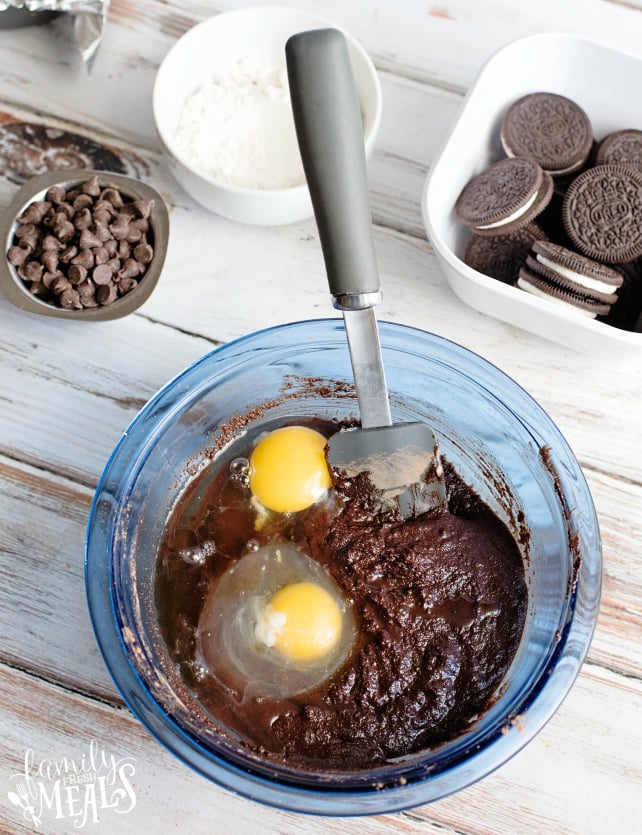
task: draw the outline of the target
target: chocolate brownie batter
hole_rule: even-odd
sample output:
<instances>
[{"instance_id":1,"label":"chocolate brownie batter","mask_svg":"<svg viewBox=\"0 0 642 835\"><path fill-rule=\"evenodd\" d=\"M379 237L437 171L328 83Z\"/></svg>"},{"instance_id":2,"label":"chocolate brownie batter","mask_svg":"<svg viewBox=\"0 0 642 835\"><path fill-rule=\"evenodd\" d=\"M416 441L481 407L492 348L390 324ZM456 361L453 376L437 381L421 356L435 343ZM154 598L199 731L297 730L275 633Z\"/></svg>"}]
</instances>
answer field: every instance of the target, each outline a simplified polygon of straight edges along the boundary
<instances>
[{"instance_id":1,"label":"chocolate brownie batter","mask_svg":"<svg viewBox=\"0 0 642 835\"><path fill-rule=\"evenodd\" d=\"M274 514L256 531L256 510L230 473L228 458L215 473L207 469L191 485L167 524L158 560L156 599L162 630L171 655L203 706L228 730L261 756L312 770L339 770L366 768L434 746L460 735L489 705L518 648L526 614L527 594L522 555L508 530L446 463L449 511L405 520L380 508L366 475L336 485L329 498L297 514ZM197 622L209 587L229 566L253 548L275 541L289 542L327 568L354 609L358 636L349 658L333 677L315 689L286 699L262 698L245 690L231 691L198 667L195 659ZM328 436L337 427L314 425ZM184 556L191 553L204 555L192 562ZM248 455L249 446L235 454Z\"/></svg>"}]
</instances>

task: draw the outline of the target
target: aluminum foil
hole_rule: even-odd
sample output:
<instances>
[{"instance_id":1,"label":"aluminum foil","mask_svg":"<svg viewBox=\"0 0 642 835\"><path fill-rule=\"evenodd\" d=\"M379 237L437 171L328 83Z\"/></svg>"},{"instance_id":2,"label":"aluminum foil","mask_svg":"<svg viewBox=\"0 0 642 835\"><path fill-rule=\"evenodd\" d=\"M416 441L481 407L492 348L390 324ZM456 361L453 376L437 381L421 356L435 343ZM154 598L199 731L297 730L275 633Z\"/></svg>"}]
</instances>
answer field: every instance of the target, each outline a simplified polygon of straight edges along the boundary
<instances>
[{"instance_id":1,"label":"aluminum foil","mask_svg":"<svg viewBox=\"0 0 642 835\"><path fill-rule=\"evenodd\" d=\"M0 13L8 9L19 9L33 14L57 12L73 15L74 34L77 46L84 65L90 70L94 59L101 42L108 12L109 0L0 0Z\"/></svg>"}]
</instances>

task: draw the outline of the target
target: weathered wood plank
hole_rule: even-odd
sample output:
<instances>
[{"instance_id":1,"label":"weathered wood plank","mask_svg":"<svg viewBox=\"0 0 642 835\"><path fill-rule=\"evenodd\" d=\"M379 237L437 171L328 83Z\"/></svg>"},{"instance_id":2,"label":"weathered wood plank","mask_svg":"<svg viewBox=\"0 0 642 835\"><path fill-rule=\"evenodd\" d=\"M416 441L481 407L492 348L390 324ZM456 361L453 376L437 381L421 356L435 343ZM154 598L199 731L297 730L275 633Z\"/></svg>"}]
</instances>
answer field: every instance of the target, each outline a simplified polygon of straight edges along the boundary
<instances>
[{"instance_id":1,"label":"weathered wood plank","mask_svg":"<svg viewBox=\"0 0 642 835\"><path fill-rule=\"evenodd\" d=\"M91 77L87 77L75 57L65 22L25 30L18 35L0 31L0 70L6 83L5 101L22 103L30 99L35 110L51 112L52 106L47 90L57 90L55 108L72 121L141 143L153 135L150 96L156 68L176 38L200 20L218 11L242 7L240 0L194 1L140 0L134 5L123 0L112 0L109 22ZM481 64L497 49L515 38L540 31L565 30L582 32L639 54L639 9L600 0L567 0L562 6L554 0L516 6L508 0L452 0L428 7L419 0L401 0L394 4L373 5L366 0L345 3L340 0L298 0L297 7L323 15L357 36L380 68L462 93L470 86ZM25 53L30 54L29 73L23 71Z\"/></svg>"},{"instance_id":2,"label":"weathered wood plank","mask_svg":"<svg viewBox=\"0 0 642 835\"><path fill-rule=\"evenodd\" d=\"M95 642L88 612L84 583L84 536L93 493L90 489L62 479L45 476L41 471L0 459L0 522L4 537L0 554L0 633L4 636L0 652L3 661L69 687L112 701L120 701Z\"/></svg>"},{"instance_id":3,"label":"weathered wood plank","mask_svg":"<svg viewBox=\"0 0 642 835\"><path fill-rule=\"evenodd\" d=\"M20 809L7 800L7 791L20 780L11 776L25 771L25 754L29 748L33 753L33 786L36 793L41 782L51 798L55 796L55 780L36 774L43 760L43 773L66 759L71 772L71 760L80 767L83 756L91 774L90 745L94 745L99 765L103 754L107 761L128 762L127 784L116 777L106 794L114 805L118 800L112 793L120 788L125 792L117 808L98 808L95 822L93 804L88 804L88 817L83 820L84 790L79 789L71 806L67 805L64 785L59 786L61 797L60 816L56 819L56 805L35 808L42 821L42 831L52 835L67 835L75 831L88 831L99 835L183 832L211 835L233 832L239 835L296 835L300 833L318 833L322 835L391 835L395 833L443 833L444 829L428 824L410 824L402 817L390 815L352 821L325 817L308 817L264 807L236 796L195 774L154 740L126 709L117 709L86 699L7 667L0 667L0 758L3 802L0 806L0 831L32 833L33 827L21 818ZM97 775L105 777L109 770L105 767L96 769ZM29 692L28 699L15 698L20 692Z\"/></svg>"},{"instance_id":4,"label":"weathered wood plank","mask_svg":"<svg viewBox=\"0 0 642 835\"><path fill-rule=\"evenodd\" d=\"M52 764L89 757L90 744L116 760L131 758L133 773L129 778L135 806L129 796L122 799L120 816L112 809L101 809L98 823L91 823L92 833L168 832L184 830L188 816L190 833L288 833L322 833L348 835L392 835L398 833L529 835L533 832L597 835L637 831L642 800L639 790L642 774L640 759L634 754L642 748L642 684L586 667L568 698L546 728L512 760L488 778L450 798L403 813L353 819L312 818L264 808L231 795L190 772L153 740L128 712L89 700L4 666L0 679L0 719L4 732L0 740L3 785L10 787L11 775L24 771L25 750L31 749L36 767L43 759ZM57 821L49 808L43 809L43 830L53 834L73 832L67 806ZM13 832L33 831L21 823L18 809L6 802L0 810L0 824ZM30 693L24 701L14 698L20 692ZM52 781L44 780L47 789L53 794Z\"/></svg>"},{"instance_id":5,"label":"weathered wood plank","mask_svg":"<svg viewBox=\"0 0 642 835\"><path fill-rule=\"evenodd\" d=\"M490 777L458 795L414 812L421 820L439 820L458 831L480 835L531 835L536 832L570 835L598 835L637 832L642 811L642 771L640 726L642 719L642 691L640 680L621 679L616 685L616 677L605 671L587 665L564 703L543 731L511 761Z\"/></svg>"},{"instance_id":6,"label":"weathered wood plank","mask_svg":"<svg viewBox=\"0 0 642 835\"><path fill-rule=\"evenodd\" d=\"M47 467L82 483L95 485L111 450L131 419L153 393L182 369L215 346L203 339L186 335L137 317L101 324L66 322L37 317L9 308L6 302L0 302L5 325L0 336L0 360L3 378L0 442L1 451L10 457L28 461L36 467Z\"/></svg>"}]
</instances>

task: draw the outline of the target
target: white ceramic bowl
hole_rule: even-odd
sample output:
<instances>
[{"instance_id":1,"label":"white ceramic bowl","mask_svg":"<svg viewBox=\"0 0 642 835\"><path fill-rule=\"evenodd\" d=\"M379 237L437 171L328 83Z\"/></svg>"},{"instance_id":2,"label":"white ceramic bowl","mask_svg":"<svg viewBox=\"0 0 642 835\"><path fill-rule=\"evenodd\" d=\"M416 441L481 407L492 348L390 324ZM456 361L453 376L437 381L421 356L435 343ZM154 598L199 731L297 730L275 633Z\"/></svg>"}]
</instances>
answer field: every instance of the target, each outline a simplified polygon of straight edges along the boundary
<instances>
[{"instance_id":1,"label":"white ceramic bowl","mask_svg":"<svg viewBox=\"0 0 642 835\"><path fill-rule=\"evenodd\" d=\"M547 338L607 361L639 363L642 356L642 333L622 330L598 321L579 316L561 306L490 278L468 267L461 259L470 233L454 214L455 201L467 182L494 161L505 156L500 144L499 131L503 114L512 102L528 92L548 91L564 95L577 102L589 115L597 141L613 130L633 127L642 128L642 98L633 92L642 88L642 60L579 36L555 33L531 36L512 43L498 51L484 66L465 100L459 115L432 167L424 189L422 209L426 231L451 288L466 303L482 312Z\"/></svg>"},{"instance_id":2,"label":"white ceramic bowl","mask_svg":"<svg viewBox=\"0 0 642 835\"><path fill-rule=\"evenodd\" d=\"M328 27L339 28L326 19L303 11L282 7L248 7L219 14L192 28L172 47L160 66L154 86L153 99L154 116L162 148L175 178L194 199L208 209L230 219L250 224L275 225L295 222L312 216L313 212L307 185L267 190L237 186L211 176L195 168L176 147L175 134L182 106L186 98L216 72L225 72L235 67L240 58L270 66L285 65L285 43L290 36L300 31ZM367 154L372 150L381 119L381 93L379 80L371 59L354 38L344 31L348 47L364 122L364 141Z\"/></svg>"}]
</instances>

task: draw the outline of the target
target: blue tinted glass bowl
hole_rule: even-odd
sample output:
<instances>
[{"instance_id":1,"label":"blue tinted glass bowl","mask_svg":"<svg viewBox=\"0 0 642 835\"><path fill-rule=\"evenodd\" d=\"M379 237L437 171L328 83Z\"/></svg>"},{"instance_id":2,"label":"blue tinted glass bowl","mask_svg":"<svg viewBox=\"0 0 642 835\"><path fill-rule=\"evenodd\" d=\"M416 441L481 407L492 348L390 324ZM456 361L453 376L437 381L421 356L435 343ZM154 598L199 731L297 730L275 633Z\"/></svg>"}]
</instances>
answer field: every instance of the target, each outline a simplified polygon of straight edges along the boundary
<instances>
[{"instance_id":1,"label":"blue tinted glass bowl","mask_svg":"<svg viewBox=\"0 0 642 835\"><path fill-rule=\"evenodd\" d=\"M427 332L382 322L381 336L394 420L424 420L434 428L444 455L516 534L525 523L531 533L525 560L530 602L521 645L491 707L465 734L444 745L371 770L313 773L267 763L220 731L182 683L161 639L154 604L154 577L157 549L167 516L192 476L209 463L212 448L235 424L233 418L249 412L250 427L295 415L343 418L359 415L353 390L334 383L353 381L342 320L326 319L283 325L242 338L204 356L161 390L134 419L110 458L96 492L88 527L86 550L86 582L91 619L105 661L129 708L160 742L199 773L237 793L281 808L329 815L376 814L419 805L444 797L488 775L530 741L557 709L576 677L587 652L598 613L601 582L601 547L598 523L589 489L576 459L551 419L522 388L491 364L462 347Z\"/></svg>"}]
</instances>

